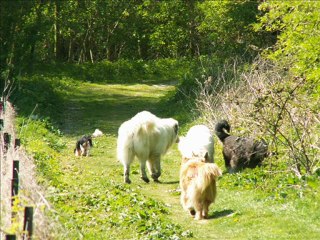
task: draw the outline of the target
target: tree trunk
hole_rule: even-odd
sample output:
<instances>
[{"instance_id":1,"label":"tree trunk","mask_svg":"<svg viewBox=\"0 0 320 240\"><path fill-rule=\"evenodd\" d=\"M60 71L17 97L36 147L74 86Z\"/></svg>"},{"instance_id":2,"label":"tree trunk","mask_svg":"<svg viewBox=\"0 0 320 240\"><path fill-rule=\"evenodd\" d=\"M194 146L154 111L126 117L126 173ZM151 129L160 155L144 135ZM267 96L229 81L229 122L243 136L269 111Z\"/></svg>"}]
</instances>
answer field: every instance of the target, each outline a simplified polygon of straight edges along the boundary
<instances>
[{"instance_id":1,"label":"tree trunk","mask_svg":"<svg viewBox=\"0 0 320 240\"><path fill-rule=\"evenodd\" d=\"M62 58L61 51L62 53L61 47L61 43L60 26L59 22L60 6L60 1L58 0L54 0L54 56L56 61L58 61L62 59Z\"/></svg>"}]
</instances>

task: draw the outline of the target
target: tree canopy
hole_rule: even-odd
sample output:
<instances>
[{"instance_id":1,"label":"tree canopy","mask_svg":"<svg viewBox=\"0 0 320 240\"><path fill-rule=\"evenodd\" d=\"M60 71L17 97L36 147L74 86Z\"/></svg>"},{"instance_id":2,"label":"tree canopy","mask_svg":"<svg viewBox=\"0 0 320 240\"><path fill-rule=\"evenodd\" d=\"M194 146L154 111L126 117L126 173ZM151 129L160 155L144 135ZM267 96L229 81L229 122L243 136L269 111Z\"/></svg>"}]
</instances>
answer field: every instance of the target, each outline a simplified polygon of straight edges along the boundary
<instances>
[{"instance_id":1,"label":"tree canopy","mask_svg":"<svg viewBox=\"0 0 320 240\"><path fill-rule=\"evenodd\" d=\"M264 51L268 57L276 61L286 62L297 74L303 74L315 80L319 78L319 10L320 4L316 1L273 1L247 0L233 1L187 0L167 1L135 0L130 1L102 0L75 0L63 1L59 0L49 1L45 0L13 1L6 0L0 2L0 65L1 79L10 79L11 75L19 73L26 67L32 67L33 62L97 62L103 60L115 61L121 59L139 59L146 60L164 58L193 58L205 55L221 59L237 56L250 57Z\"/></svg>"},{"instance_id":2,"label":"tree canopy","mask_svg":"<svg viewBox=\"0 0 320 240\"><path fill-rule=\"evenodd\" d=\"M29 0L31 1L1 1L0 5L1 11L1 27L0 31L2 52L1 57L1 67L15 58L28 57L34 60L82 62L89 61L93 62L105 59L116 60L120 58L139 59L152 59L166 57L192 57L217 52L221 52L229 45L229 50L242 48L243 51L250 42L244 41L255 32L249 26L255 22L258 11L258 1L243 0L239 1L205 1L197 0L187 1L183 0L173 1L152 1L148 0L118 1L91 0L49 1Z\"/></svg>"}]
</instances>

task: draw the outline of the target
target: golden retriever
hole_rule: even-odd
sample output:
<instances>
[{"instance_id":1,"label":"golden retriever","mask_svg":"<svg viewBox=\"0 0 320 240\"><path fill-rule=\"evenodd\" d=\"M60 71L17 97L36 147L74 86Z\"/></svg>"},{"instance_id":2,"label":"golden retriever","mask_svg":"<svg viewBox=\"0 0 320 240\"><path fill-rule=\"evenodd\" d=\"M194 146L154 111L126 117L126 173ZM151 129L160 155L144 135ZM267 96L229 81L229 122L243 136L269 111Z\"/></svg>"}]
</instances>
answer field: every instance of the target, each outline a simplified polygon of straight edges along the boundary
<instances>
[{"instance_id":1,"label":"golden retriever","mask_svg":"<svg viewBox=\"0 0 320 240\"><path fill-rule=\"evenodd\" d=\"M196 220L200 220L208 217L208 212L210 204L214 202L217 194L216 183L217 179L222 173L218 166L214 163L209 163L207 157L208 159L208 153L206 153L205 157L192 157L188 160L184 158L181 166L180 173L181 203L184 209L190 212L191 215L195 217Z\"/></svg>"}]
</instances>

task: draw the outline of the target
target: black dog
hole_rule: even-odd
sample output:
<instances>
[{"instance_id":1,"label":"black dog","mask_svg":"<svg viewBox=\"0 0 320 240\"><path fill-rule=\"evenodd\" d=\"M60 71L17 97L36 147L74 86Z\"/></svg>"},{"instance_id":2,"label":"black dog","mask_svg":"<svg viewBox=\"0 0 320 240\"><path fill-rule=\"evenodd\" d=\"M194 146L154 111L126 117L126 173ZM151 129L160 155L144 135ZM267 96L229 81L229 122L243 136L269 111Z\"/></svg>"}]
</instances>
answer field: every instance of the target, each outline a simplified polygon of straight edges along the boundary
<instances>
[{"instance_id":1,"label":"black dog","mask_svg":"<svg viewBox=\"0 0 320 240\"><path fill-rule=\"evenodd\" d=\"M223 144L223 155L225 163L225 167L228 169L229 173L235 172L241 169L246 168L254 168L262 163L263 159L268 155L268 145L264 140L260 141L250 138L239 137L235 136L229 135L230 129L230 125L226 120L222 120L217 123L215 127L215 132L218 137Z\"/></svg>"},{"instance_id":2,"label":"black dog","mask_svg":"<svg viewBox=\"0 0 320 240\"><path fill-rule=\"evenodd\" d=\"M89 156L89 151L92 146L93 148L92 140L91 136L88 136L84 135L81 139L76 142L76 148L74 150L75 156Z\"/></svg>"}]
</instances>

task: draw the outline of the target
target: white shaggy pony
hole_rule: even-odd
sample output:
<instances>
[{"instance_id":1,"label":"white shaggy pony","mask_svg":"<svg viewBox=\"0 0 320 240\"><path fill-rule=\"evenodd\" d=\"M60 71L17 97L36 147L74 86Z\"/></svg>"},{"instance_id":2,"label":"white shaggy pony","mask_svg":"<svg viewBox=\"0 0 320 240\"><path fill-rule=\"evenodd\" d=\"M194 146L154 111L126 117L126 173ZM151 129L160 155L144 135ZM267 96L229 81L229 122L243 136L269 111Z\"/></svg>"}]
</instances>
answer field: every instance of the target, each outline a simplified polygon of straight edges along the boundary
<instances>
[{"instance_id":1,"label":"white shaggy pony","mask_svg":"<svg viewBox=\"0 0 320 240\"><path fill-rule=\"evenodd\" d=\"M182 156L183 161L186 161L194 157L201 157L208 153L208 160L206 161L213 163L214 161L214 142L213 135L208 127L204 125L196 125L192 127L191 127L185 137L180 137L178 148Z\"/></svg>"},{"instance_id":2,"label":"white shaggy pony","mask_svg":"<svg viewBox=\"0 0 320 240\"><path fill-rule=\"evenodd\" d=\"M145 182L149 182L145 169L146 163L150 173L155 182L157 181L161 174L161 167L160 160L161 156L165 154L169 148L173 143L178 141L178 123L175 119L169 118L159 118L146 110L137 114L132 118L121 125L118 131L117 148L117 156L124 166L124 179L125 183L132 183L129 178L130 166L135 156L140 160L141 177Z\"/></svg>"}]
</instances>

